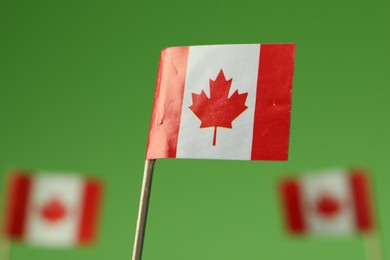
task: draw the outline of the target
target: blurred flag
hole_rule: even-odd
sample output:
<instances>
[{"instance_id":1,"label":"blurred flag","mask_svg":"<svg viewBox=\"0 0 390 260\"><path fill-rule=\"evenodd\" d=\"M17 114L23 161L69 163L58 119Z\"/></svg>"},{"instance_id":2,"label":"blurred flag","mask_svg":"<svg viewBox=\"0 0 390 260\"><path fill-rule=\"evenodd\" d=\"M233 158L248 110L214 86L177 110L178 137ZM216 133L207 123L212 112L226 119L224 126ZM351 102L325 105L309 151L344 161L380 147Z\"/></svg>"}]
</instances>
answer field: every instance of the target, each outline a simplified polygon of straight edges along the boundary
<instances>
[{"instance_id":1,"label":"blurred flag","mask_svg":"<svg viewBox=\"0 0 390 260\"><path fill-rule=\"evenodd\" d=\"M94 179L89 179L74 175L60 175L49 173L37 173L32 175L21 172L15 172L9 176L8 189L9 190L6 210L6 235L12 239L19 239L28 243L45 246L72 246L91 242L95 236L97 225L97 217L101 199L102 186L100 182Z\"/></svg>"},{"instance_id":2,"label":"blurred flag","mask_svg":"<svg viewBox=\"0 0 390 260\"><path fill-rule=\"evenodd\" d=\"M152 118L147 151L147 159L166 158L201 158L255 160L287 160L289 137L292 84L294 65L295 44L239 44L235 45L220 45L175 47L164 49L161 54Z\"/></svg>"},{"instance_id":3,"label":"blurred flag","mask_svg":"<svg viewBox=\"0 0 390 260\"><path fill-rule=\"evenodd\" d=\"M283 180L280 186L280 190L284 209L287 227L290 232L295 234L332 235L345 235L360 232L365 232L372 231L373 227L373 215L368 175L364 171L356 170L349 171L339 170L335 170L312 175L307 175Z\"/></svg>"}]
</instances>

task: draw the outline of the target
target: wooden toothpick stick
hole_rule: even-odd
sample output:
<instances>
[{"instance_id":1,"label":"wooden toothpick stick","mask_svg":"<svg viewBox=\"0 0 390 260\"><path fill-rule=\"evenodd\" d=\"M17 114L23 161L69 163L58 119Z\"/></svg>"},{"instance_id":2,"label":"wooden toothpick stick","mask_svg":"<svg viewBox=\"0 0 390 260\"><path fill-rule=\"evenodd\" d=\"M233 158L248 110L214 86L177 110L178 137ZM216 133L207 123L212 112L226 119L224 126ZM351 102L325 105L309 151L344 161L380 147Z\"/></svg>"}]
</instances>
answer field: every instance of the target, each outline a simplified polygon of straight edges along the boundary
<instances>
[{"instance_id":1,"label":"wooden toothpick stick","mask_svg":"<svg viewBox=\"0 0 390 260\"><path fill-rule=\"evenodd\" d=\"M364 235L364 242L366 257L367 260L383 260L383 256L381 243L380 236L379 232L375 231L372 231L374 232Z\"/></svg>"},{"instance_id":2,"label":"wooden toothpick stick","mask_svg":"<svg viewBox=\"0 0 390 260\"><path fill-rule=\"evenodd\" d=\"M151 160L146 160L145 164L143 180L141 194L140 201L136 231L133 249L133 253L132 260L141 260L144 241L145 232L149 202L151 190L152 179L155 161L155 159Z\"/></svg>"}]
</instances>

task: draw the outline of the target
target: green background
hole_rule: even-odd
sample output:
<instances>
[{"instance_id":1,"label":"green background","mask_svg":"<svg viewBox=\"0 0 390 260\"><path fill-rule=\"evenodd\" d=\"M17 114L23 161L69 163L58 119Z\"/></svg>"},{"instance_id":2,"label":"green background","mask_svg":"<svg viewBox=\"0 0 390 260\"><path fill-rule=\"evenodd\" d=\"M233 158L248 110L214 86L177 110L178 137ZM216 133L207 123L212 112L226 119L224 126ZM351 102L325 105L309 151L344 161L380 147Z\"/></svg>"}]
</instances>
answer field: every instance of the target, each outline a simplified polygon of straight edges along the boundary
<instances>
[{"instance_id":1,"label":"green background","mask_svg":"<svg viewBox=\"0 0 390 260\"><path fill-rule=\"evenodd\" d=\"M280 177L292 173L338 167L363 166L373 171L378 223L385 252L390 250L390 185L389 134L390 130L389 113L389 5L384 2L332 1L315 2L311 1L221 1L20 1L0 0L0 167L1 177L10 168L90 173L105 179L106 185L98 242L92 247L67 250L47 250L13 242L11 249L11 260L40 259L74 260L105 259L126 260L131 258L147 139L160 49L168 46L229 43L272 43L293 42L297 44L295 69L289 162L197 160L182 160L166 159L157 161L144 252L144 260L287 259L355 259L364 259L363 238L358 236L339 239L290 238L284 231L275 185Z\"/></svg>"}]
</instances>

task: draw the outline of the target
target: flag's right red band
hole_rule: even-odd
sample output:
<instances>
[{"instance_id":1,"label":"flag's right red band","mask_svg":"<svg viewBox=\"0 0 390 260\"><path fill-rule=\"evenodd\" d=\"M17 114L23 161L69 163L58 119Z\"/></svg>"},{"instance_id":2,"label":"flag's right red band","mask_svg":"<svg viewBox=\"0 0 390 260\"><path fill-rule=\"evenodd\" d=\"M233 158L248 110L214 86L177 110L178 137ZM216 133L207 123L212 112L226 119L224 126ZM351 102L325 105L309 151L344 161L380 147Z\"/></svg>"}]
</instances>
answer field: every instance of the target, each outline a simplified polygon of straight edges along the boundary
<instances>
[{"instance_id":1,"label":"flag's right red band","mask_svg":"<svg viewBox=\"0 0 390 260\"><path fill-rule=\"evenodd\" d=\"M101 183L97 181L90 180L85 183L84 187L84 191L82 205L82 210L81 214L79 232L78 237L79 243L84 244L90 243L94 239L97 227L97 223L98 219L97 219L102 192L102 187Z\"/></svg>"},{"instance_id":2,"label":"flag's right red band","mask_svg":"<svg viewBox=\"0 0 390 260\"><path fill-rule=\"evenodd\" d=\"M260 47L260 56L256 98L251 160L288 160L288 155L290 124L291 98L295 51L295 44L262 44Z\"/></svg>"},{"instance_id":3,"label":"flag's right red band","mask_svg":"<svg viewBox=\"0 0 390 260\"><path fill-rule=\"evenodd\" d=\"M360 170L353 170L350 178L351 184L351 188L354 200L355 207L356 213L356 224L359 230L365 232L372 230L374 226L373 216L373 212L370 195L371 193L369 186L369 177L364 171Z\"/></svg>"}]
</instances>

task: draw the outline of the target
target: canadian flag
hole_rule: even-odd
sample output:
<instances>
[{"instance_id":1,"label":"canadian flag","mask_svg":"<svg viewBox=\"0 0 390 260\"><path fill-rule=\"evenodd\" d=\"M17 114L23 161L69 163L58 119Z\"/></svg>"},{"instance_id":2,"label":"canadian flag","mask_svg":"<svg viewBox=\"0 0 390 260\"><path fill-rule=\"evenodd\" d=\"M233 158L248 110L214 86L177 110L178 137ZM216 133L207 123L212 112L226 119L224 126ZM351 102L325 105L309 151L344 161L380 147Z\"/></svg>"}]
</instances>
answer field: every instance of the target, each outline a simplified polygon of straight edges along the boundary
<instances>
[{"instance_id":1,"label":"canadian flag","mask_svg":"<svg viewBox=\"0 0 390 260\"><path fill-rule=\"evenodd\" d=\"M8 185L8 196L6 212L6 234L9 238L22 240L28 243L42 246L65 247L91 243L95 236L96 232L98 212L100 205L102 186L100 182L94 179L87 179L76 175L58 174L39 172L33 175L23 172L15 172L10 175Z\"/></svg>"},{"instance_id":2,"label":"canadian flag","mask_svg":"<svg viewBox=\"0 0 390 260\"><path fill-rule=\"evenodd\" d=\"M364 171L358 170L349 171L341 170L332 170L284 180L280 185L280 189L286 221L286 225L289 231L294 234L302 234L307 233L317 235L345 235L360 232L367 232L373 230L373 215L370 197L370 192L368 175Z\"/></svg>"},{"instance_id":3,"label":"canadian flag","mask_svg":"<svg viewBox=\"0 0 390 260\"><path fill-rule=\"evenodd\" d=\"M295 44L238 44L236 45L221 45L178 47L164 49L161 53L147 152L147 159L164 158L201 158L255 160L287 160L288 154L292 84L294 64Z\"/></svg>"}]
</instances>

